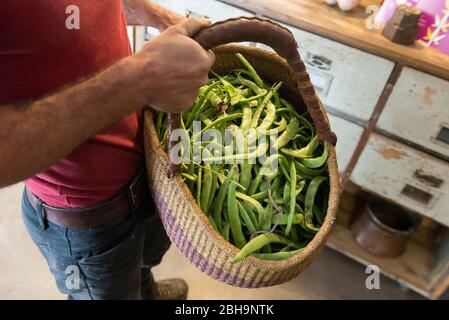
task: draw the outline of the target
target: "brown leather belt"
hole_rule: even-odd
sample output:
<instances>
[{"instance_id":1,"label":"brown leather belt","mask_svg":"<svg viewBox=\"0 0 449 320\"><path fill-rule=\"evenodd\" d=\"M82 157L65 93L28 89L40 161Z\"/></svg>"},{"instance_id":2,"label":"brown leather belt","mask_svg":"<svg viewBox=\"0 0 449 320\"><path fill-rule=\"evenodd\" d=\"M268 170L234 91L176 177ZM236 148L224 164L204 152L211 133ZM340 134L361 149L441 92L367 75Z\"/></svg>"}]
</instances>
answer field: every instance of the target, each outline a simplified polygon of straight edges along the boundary
<instances>
[{"instance_id":1,"label":"brown leather belt","mask_svg":"<svg viewBox=\"0 0 449 320\"><path fill-rule=\"evenodd\" d=\"M44 219L62 227L71 228L80 228L80 229L101 227L118 221L126 217L142 204L150 198L145 171L141 170L131 183L111 199L93 206L78 208L70 208L68 209L53 207L41 202L39 198L26 189L26 194L31 205L37 212L40 202L42 205L42 213Z\"/></svg>"}]
</instances>

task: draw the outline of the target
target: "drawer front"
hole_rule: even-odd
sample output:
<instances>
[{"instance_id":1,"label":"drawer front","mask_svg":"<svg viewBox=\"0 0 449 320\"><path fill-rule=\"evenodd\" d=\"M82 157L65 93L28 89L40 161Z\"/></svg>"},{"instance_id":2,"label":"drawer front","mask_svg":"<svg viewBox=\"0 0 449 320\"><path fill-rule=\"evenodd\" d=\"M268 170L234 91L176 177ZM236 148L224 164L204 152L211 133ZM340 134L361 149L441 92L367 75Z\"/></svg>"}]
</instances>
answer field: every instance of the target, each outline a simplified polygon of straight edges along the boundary
<instances>
[{"instance_id":1,"label":"drawer front","mask_svg":"<svg viewBox=\"0 0 449 320\"><path fill-rule=\"evenodd\" d=\"M253 16L249 12L236 8L230 5L225 4L214 0L157 0L153 1L167 8L172 11L185 16L200 17L204 17L214 22L227 19L234 17L245 16Z\"/></svg>"},{"instance_id":2,"label":"drawer front","mask_svg":"<svg viewBox=\"0 0 449 320\"><path fill-rule=\"evenodd\" d=\"M320 36L295 28L290 27L299 45L301 56L305 63L318 94L325 105L352 118L356 118L365 121L369 120L393 69L395 63L379 57L347 46Z\"/></svg>"},{"instance_id":3,"label":"drawer front","mask_svg":"<svg viewBox=\"0 0 449 320\"><path fill-rule=\"evenodd\" d=\"M353 172L352 181L362 187L386 198L390 199L403 206L435 220L449 227L449 182L449 164L424 153L378 134L373 133Z\"/></svg>"},{"instance_id":4,"label":"drawer front","mask_svg":"<svg viewBox=\"0 0 449 320\"><path fill-rule=\"evenodd\" d=\"M417 144L432 150L444 156L449 157L449 81L444 80L410 68L404 68L400 77L389 99L385 108L380 117L378 124L378 128Z\"/></svg>"},{"instance_id":5,"label":"drawer front","mask_svg":"<svg viewBox=\"0 0 449 320\"><path fill-rule=\"evenodd\" d=\"M330 114L328 114L329 120L331 124L332 130L337 134L338 140L336 148L338 164L340 174L344 173L351 158L355 150L358 143L363 132L363 128L355 124L343 119Z\"/></svg>"},{"instance_id":6,"label":"drawer front","mask_svg":"<svg viewBox=\"0 0 449 320\"><path fill-rule=\"evenodd\" d=\"M161 5L170 10L184 16L206 18L214 22L224 20L235 17L244 16L254 16L251 13L214 0L152 0L154 2ZM146 29L145 40L149 40L159 34L159 32L156 28L147 27Z\"/></svg>"},{"instance_id":7,"label":"drawer front","mask_svg":"<svg viewBox=\"0 0 449 320\"><path fill-rule=\"evenodd\" d=\"M127 31L128 37L130 44L131 49L134 53L134 30L133 26L127 26Z\"/></svg>"},{"instance_id":8,"label":"drawer front","mask_svg":"<svg viewBox=\"0 0 449 320\"><path fill-rule=\"evenodd\" d=\"M392 71L394 66L393 62L365 52L347 46L334 41L297 28L282 24L293 33L298 43L301 57L305 63L313 84L319 96L329 111L335 114L353 121L363 123L369 120ZM268 49L263 44L259 48Z\"/></svg>"}]
</instances>

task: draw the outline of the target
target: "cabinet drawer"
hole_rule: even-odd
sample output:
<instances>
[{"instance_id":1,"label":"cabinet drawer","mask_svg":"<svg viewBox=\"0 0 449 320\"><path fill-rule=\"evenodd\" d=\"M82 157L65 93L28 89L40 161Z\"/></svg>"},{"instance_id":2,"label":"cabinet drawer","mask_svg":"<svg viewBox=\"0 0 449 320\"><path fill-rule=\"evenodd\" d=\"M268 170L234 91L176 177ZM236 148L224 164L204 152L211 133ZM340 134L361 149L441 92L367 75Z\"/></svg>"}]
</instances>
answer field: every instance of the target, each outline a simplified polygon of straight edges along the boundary
<instances>
[{"instance_id":1,"label":"cabinet drawer","mask_svg":"<svg viewBox=\"0 0 449 320\"><path fill-rule=\"evenodd\" d=\"M254 16L251 13L214 0L153 0L153 2L161 5L170 10L184 16L197 17L204 17L214 22L224 20L235 17L244 16ZM145 40L149 40L159 34L159 30L149 27L146 28Z\"/></svg>"},{"instance_id":2,"label":"cabinet drawer","mask_svg":"<svg viewBox=\"0 0 449 320\"><path fill-rule=\"evenodd\" d=\"M362 187L386 198L390 199L403 206L435 220L449 227L449 212L448 208L449 198L449 164L403 144L377 134L373 133L353 172L352 181Z\"/></svg>"},{"instance_id":3,"label":"cabinet drawer","mask_svg":"<svg viewBox=\"0 0 449 320\"><path fill-rule=\"evenodd\" d=\"M195 17L204 17L211 20L213 22L224 20L234 17L245 16L253 16L248 12L240 9L214 0L157 0L153 1L167 8L172 11L185 16L188 15Z\"/></svg>"},{"instance_id":4,"label":"cabinet drawer","mask_svg":"<svg viewBox=\"0 0 449 320\"><path fill-rule=\"evenodd\" d=\"M290 28L298 43L301 56L305 63L317 92L325 105L336 111L364 121L368 121L386 84L394 66L393 62L308 32L295 28Z\"/></svg>"},{"instance_id":5,"label":"cabinet drawer","mask_svg":"<svg viewBox=\"0 0 449 320\"><path fill-rule=\"evenodd\" d=\"M355 124L343 119L333 115L328 114L329 120L331 124L332 130L337 134L338 140L336 148L338 164L340 174L344 173L351 158L353 154L363 132L363 128Z\"/></svg>"},{"instance_id":6,"label":"cabinet drawer","mask_svg":"<svg viewBox=\"0 0 449 320\"><path fill-rule=\"evenodd\" d=\"M329 111L343 117L363 123L369 120L372 113L394 67L394 63L390 61L300 29L283 24L281 24L293 33L298 43L301 57L305 63L313 84L319 96ZM258 46L267 49L265 45Z\"/></svg>"},{"instance_id":7,"label":"cabinet drawer","mask_svg":"<svg viewBox=\"0 0 449 320\"><path fill-rule=\"evenodd\" d=\"M404 68L400 77L389 99L385 108L380 117L378 124L378 128L392 134L432 150L444 156L449 157L449 81L444 80L410 68Z\"/></svg>"}]
</instances>

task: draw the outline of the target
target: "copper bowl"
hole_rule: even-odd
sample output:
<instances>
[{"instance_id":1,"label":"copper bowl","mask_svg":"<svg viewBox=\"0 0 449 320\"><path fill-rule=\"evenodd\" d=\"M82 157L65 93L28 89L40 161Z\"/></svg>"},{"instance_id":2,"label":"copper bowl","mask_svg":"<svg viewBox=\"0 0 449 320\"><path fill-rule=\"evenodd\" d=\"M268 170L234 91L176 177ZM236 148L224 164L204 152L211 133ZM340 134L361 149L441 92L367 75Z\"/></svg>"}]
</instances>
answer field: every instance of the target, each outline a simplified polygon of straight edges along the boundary
<instances>
[{"instance_id":1,"label":"copper bowl","mask_svg":"<svg viewBox=\"0 0 449 320\"><path fill-rule=\"evenodd\" d=\"M419 225L421 221L420 217L399 207L377 200L368 200L365 205L362 212L351 225L351 230L357 243L362 247L371 253L379 256L390 257L397 257L404 253L408 238L416 229Z\"/></svg>"}]
</instances>

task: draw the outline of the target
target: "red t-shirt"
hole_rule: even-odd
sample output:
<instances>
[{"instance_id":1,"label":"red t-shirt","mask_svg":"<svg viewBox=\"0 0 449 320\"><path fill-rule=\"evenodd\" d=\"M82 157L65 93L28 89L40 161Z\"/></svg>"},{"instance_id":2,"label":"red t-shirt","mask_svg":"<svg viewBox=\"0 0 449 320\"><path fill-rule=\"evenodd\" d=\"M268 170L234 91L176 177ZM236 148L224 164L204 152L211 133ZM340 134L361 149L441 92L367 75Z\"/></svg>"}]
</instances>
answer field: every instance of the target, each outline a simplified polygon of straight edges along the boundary
<instances>
[{"instance_id":1,"label":"red t-shirt","mask_svg":"<svg viewBox=\"0 0 449 320\"><path fill-rule=\"evenodd\" d=\"M124 15L121 0L0 0L0 105L11 104L26 100L37 99L54 92L61 88L108 67L131 54ZM135 113L95 135L49 169L27 180L26 183L30 190L50 205L67 208L92 205L111 197L130 181L143 163L141 128L141 118L139 113ZM77 29L77 11L79 11L79 29ZM67 22L70 27L75 29L66 28Z\"/></svg>"}]
</instances>

